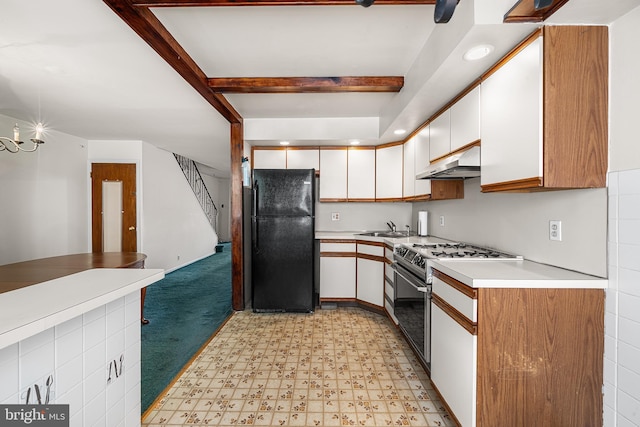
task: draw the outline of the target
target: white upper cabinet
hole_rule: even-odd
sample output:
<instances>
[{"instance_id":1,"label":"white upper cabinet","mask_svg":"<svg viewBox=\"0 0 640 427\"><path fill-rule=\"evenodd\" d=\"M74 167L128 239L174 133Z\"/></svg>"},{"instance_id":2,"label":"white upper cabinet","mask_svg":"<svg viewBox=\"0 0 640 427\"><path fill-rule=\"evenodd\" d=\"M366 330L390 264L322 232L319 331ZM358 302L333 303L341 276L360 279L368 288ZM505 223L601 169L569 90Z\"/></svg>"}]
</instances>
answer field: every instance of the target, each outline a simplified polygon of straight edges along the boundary
<instances>
[{"instance_id":1,"label":"white upper cabinet","mask_svg":"<svg viewBox=\"0 0 640 427\"><path fill-rule=\"evenodd\" d=\"M414 183L414 196L419 197L431 194L431 181L423 179L415 180L415 175L420 172L426 169L429 164L430 154L430 126L427 126L412 138L414 141L414 154L413 159L415 172L413 175Z\"/></svg>"},{"instance_id":2,"label":"white upper cabinet","mask_svg":"<svg viewBox=\"0 0 640 427\"><path fill-rule=\"evenodd\" d=\"M482 135L481 158L481 185L512 181L533 177L542 177L542 38L538 38L498 69L482 83L481 113L481 131Z\"/></svg>"},{"instance_id":3,"label":"white upper cabinet","mask_svg":"<svg viewBox=\"0 0 640 427\"><path fill-rule=\"evenodd\" d=\"M320 149L320 166L319 195L320 199L331 200L341 200L343 201L347 199L347 171L348 151L345 147L344 149Z\"/></svg>"},{"instance_id":4,"label":"white upper cabinet","mask_svg":"<svg viewBox=\"0 0 640 427\"><path fill-rule=\"evenodd\" d=\"M451 132L450 137L450 151L453 152L464 146L477 141L480 139L480 86L477 86L453 105L450 109Z\"/></svg>"},{"instance_id":5,"label":"white upper cabinet","mask_svg":"<svg viewBox=\"0 0 640 427\"><path fill-rule=\"evenodd\" d=\"M403 197L413 197L415 194L415 185L416 181L415 177L416 173L415 168L415 148L417 136L414 136L404 144L403 155Z\"/></svg>"},{"instance_id":6,"label":"white upper cabinet","mask_svg":"<svg viewBox=\"0 0 640 427\"><path fill-rule=\"evenodd\" d=\"M399 144L382 148L376 149L376 199L399 199L403 197L403 145Z\"/></svg>"},{"instance_id":7,"label":"white upper cabinet","mask_svg":"<svg viewBox=\"0 0 640 427\"><path fill-rule=\"evenodd\" d=\"M403 197L408 198L416 196L425 196L430 194L431 188L431 181L422 179L417 180L416 176L420 171L425 169L429 163L429 127L426 127L404 144L404 182Z\"/></svg>"},{"instance_id":8,"label":"white upper cabinet","mask_svg":"<svg viewBox=\"0 0 640 427\"><path fill-rule=\"evenodd\" d=\"M429 159L432 161L447 154L451 151L451 122L450 120L451 112L450 108L440 115L430 123L430 137L429 146L430 154Z\"/></svg>"},{"instance_id":9,"label":"white upper cabinet","mask_svg":"<svg viewBox=\"0 0 640 427\"><path fill-rule=\"evenodd\" d=\"M287 165L287 154L286 149L282 148L270 149L260 149L254 148L253 153L253 169L286 169Z\"/></svg>"},{"instance_id":10,"label":"white upper cabinet","mask_svg":"<svg viewBox=\"0 0 640 427\"><path fill-rule=\"evenodd\" d=\"M319 170L319 149L315 148L314 149L298 148L287 148L287 169L312 169Z\"/></svg>"},{"instance_id":11,"label":"white upper cabinet","mask_svg":"<svg viewBox=\"0 0 640 427\"><path fill-rule=\"evenodd\" d=\"M526 41L512 57L498 68L482 82L481 107L481 133L482 143L481 166L481 188L483 192L525 190L593 188L606 187L608 157L608 28L604 26L546 26L541 31L541 35Z\"/></svg>"},{"instance_id":12,"label":"white upper cabinet","mask_svg":"<svg viewBox=\"0 0 640 427\"><path fill-rule=\"evenodd\" d=\"M375 200L376 166L376 150L372 148L348 148L348 158L347 177L348 187L347 196L349 200L357 199L362 200Z\"/></svg>"}]
</instances>

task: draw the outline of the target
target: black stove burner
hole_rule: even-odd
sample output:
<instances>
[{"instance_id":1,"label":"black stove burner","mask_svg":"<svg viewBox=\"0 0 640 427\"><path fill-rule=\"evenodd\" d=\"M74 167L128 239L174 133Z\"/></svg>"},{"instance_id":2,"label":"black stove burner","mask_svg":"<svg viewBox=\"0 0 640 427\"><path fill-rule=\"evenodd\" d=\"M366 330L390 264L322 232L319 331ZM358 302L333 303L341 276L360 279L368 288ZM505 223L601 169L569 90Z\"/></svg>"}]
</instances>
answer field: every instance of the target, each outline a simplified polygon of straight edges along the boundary
<instances>
[{"instance_id":1,"label":"black stove burner","mask_svg":"<svg viewBox=\"0 0 640 427\"><path fill-rule=\"evenodd\" d=\"M448 244L450 243L443 243L438 245L439 248L452 249L460 249L465 248L468 246L466 244L462 243Z\"/></svg>"},{"instance_id":2,"label":"black stove burner","mask_svg":"<svg viewBox=\"0 0 640 427\"><path fill-rule=\"evenodd\" d=\"M437 248L438 245L436 244L423 244L415 243L414 242L413 247L418 248L433 249Z\"/></svg>"},{"instance_id":3,"label":"black stove burner","mask_svg":"<svg viewBox=\"0 0 640 427\"><path fill-rule=\"evenodd\" d=\"M446 258L462 258L466 256L466 253L441 251L439 252L432 252L431 255L435 257Z\"/></svg>"}]
</instances>

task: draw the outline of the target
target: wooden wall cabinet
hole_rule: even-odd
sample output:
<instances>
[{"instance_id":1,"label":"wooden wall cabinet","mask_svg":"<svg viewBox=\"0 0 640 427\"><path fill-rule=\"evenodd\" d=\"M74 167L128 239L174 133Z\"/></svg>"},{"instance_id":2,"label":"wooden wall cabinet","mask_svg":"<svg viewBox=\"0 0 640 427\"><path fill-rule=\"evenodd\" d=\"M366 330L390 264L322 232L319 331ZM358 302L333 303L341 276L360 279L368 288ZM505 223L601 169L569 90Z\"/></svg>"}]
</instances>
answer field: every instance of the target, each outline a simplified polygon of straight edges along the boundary
<instances>
[{"instance_id":1,"label":"wooden wall cabinet","mask_svg":"<svg viewBox=\"0 0 640 427\"><path fill-rule=\"evenodd\" d=\"M433 290L431 379L455 418L465 427L566 426L602 426L603 403L602 398L604 340L604 289L563 289L507 287L474 289L436 270L434 274Z\"/></svg>"},{"instance_id":2,"label":"wooden wall cabinet","mask_svg":"<svg viewBox=\"0 0 640 427\"><path fill-rule=\"evenodd\" d=\"M548 26L516 49L512 56L482 80L481 115L481 169L481 186L482 192L606 187L608 132L608 29L604 26Z\"/></svg>"}]
</instances>

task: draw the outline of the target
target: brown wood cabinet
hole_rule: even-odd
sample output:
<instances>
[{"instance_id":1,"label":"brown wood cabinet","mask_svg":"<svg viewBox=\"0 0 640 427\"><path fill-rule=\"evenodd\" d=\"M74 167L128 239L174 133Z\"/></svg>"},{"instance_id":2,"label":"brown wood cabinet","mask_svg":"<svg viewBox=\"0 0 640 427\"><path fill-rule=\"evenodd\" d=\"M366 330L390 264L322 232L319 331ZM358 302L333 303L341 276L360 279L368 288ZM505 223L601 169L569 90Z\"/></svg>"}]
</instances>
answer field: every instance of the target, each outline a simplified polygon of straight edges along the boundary
<instances>
[{"instance_id":1,"label":"brown wood cabinet","mask_svg":"<svg viewBox=\"0 0 640 427\"><path fill-rule=\"evenodd\" d=\"M605 187L608 162L608 33L607 26L547 26L522 43L482 77L481 117L482 167L481 187L483 192L504 191L526 191Z\"/></svg>"},{"instance_id":2,"label":"brown wood cabinet","mask_svg":"<svg viewBox=\"0 0 640 427\"><path fill-rule=\"evenodd\" d=\"M431 377L433 382L453 414L464 427L472 426L485 427L540 426L556 427L577 426L597 427L602 425L603 403L602 399L604 336L604 289L500 288L472 288L434 269L432 355Z\"/></svg>"}]
</instances>

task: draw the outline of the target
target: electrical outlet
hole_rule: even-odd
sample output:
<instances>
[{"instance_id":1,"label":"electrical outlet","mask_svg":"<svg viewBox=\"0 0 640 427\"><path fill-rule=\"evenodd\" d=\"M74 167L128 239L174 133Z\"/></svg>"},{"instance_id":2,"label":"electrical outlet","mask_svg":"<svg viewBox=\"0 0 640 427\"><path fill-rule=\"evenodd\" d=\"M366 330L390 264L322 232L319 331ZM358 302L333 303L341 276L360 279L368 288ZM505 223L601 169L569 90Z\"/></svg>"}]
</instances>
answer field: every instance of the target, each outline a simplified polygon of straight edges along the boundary
<instances>
[{"instance_id":1,"label":"electrical outlet","mask_svg":"<svg viewBox=\"0 0 640 427\"><path fill-rule=\"evenodd\" d=\"M561 229L562 222L559 220L550 220L549 223L549 239L555 241L562 241L562 227Z\"/></svg>"},{"instance_id":2,"label":"electrical outlet","mask_svg":"<svg viewBox=\"0 0 640 427\"><path fill-rule=\"evenodd\" d=\"M444 216L440 216L439 219L439 225L442 227L446 226L445 225L445 218Z\"/></svg>"},{"instance_id":3,"label":"electrical outlet","mask_svg":"<svg viewBox=\"0 0 640 427\"><path fill-rule=\"evenodd\" d=\"M331 216L331 220L334 221L339 221L340 219L340 213L338 212L332 212Z\"/></svg>"}]
</instances>

